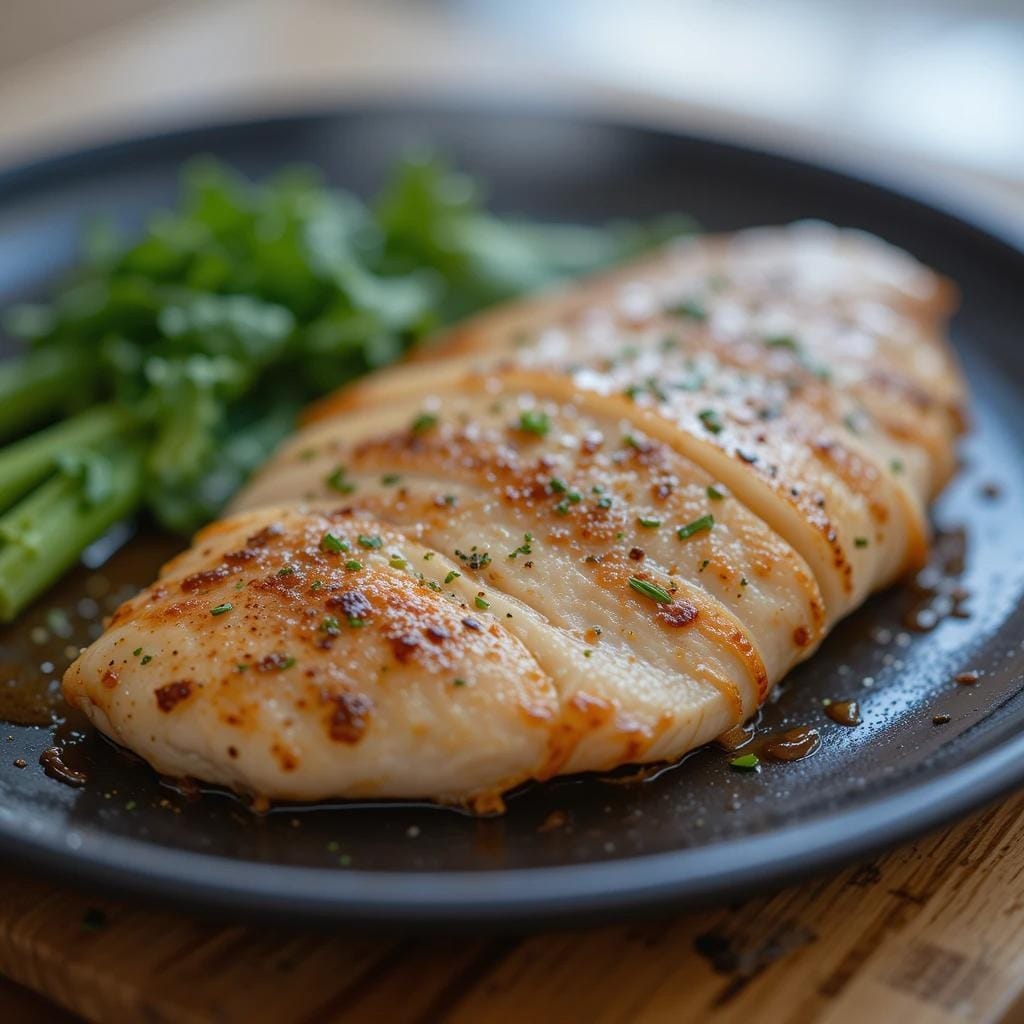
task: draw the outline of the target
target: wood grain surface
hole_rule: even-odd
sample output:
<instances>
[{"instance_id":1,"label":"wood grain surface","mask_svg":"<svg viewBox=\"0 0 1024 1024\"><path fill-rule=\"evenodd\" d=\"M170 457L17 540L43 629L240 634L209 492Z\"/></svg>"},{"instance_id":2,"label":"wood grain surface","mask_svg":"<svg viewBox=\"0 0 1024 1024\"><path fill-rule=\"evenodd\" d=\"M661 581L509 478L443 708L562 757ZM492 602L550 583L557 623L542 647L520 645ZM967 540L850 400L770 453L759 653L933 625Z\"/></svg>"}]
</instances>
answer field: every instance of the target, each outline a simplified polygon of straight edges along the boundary
<instances>
[{"instance_id":1,"label":"wood grain surface","mask_svg":"<svg viewBox=\"0 0 1024 1024\"><path fill-rule=\"evenodd\" d=\"M84 895L20 875L0 874L0 972L90 1021L106 1024L140 1021L149 1024L314 1024L387 1022L653 1024L697 1021L712 1024L889 1024L1024 1021L1024 796L1019 796L939 834L845 871L731 907L585 931L475 938L466 934L425 938L301 931L213 922ZM41 1020L10 1011L0 988L0 1021Z\"/></svg>"}]
</instances>

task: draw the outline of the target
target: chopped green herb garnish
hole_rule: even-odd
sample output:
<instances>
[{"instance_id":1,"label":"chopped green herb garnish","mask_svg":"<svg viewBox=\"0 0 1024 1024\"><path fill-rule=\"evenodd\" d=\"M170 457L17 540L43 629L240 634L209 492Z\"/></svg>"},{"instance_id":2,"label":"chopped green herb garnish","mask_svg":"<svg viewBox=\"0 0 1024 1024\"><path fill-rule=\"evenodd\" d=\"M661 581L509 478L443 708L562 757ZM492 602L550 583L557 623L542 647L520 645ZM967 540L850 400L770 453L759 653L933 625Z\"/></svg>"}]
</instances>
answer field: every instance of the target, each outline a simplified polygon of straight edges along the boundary
<instances>
[{"instance_id":1,"label":"chopped green herb garnish","mask_svg":"<svg viewBox=\"0 0 1024 1024\"><path fill-rule=\"evenodd\" d=\"M315 591L321 590L323 586L322 580L316 578L311 584L311 589Z\"/></svg>"},{"instance_id":2,"label":"chopped green herb garnish","mask_svg":"<svg viewBox=\"0 0 1024 1024\"><path fill-rule=\"evenodd\" d=\"M628 582L630 587L639 594L659 603L672 603L672 597L668 592L659 586L648 581L634 577L630 577Z\"/></svg>"},{"instance_id":3,"label":"chopped green herb garnish","mask_svg":"<svg viewBox=\"0 0 1024 1024\"><path fill-rule=\"evenodd\" d=\"M490 602L480 595L477 595L474 600L474 604L478 609L485 610L490 607Z\"/></svg>"},{"instance_id":4,"label":"chopped green herb garnish","mask_svg":"<svg viewBox=\"0 0 1024 1024\"><path fill-rule=\"evenodd\" d=\"M153 656L147 654L142 657L140 663L143 665L147 665L153 660Z\"/></svg>"},{"instance_id":5,"label":"chopped green herb garnish","mask_svg":"<svg viewBox=\"0 0 1024 1024\"><path fill-rule=\"evenodd\" d=\"M706 492L709 499L712 500L723 500L726 494L713 485L709 485Z\"/></svg>"},{"instance_id":6,"label":"chopped green herb garnish","mask_svg":"<svg viewBox=\"0 0 1024 1024\"><path fill-rule=\"evenodd\" d=\"M343 467L339 467L326 477L325 482L328 487L342 494L351 494L355 489L355 485L347 480L347 470Z\"/></svg>"},{"instance_id":7,"label":"chopped green herb garnish","mask_svg":"<svg viewBox=\"0 0 1024 1024\"><path fill-rule=\"evenodd\" d=\"M568 489L568 485L564 481L554 476L549 482L549 486L552 492L560 494L566 493Z\"/></svg>"},{"instance_id":8,"label":"chopped green herb garnish","mask_svg":"<svg viewBox=\"0 0 1024 1024\"><path fill-rule=\"evenodd\" d=\"M411 425L411 431L415 434L421 434L430 430L436 426L438 422L438 414L429 412L422 412L415 417Z\"/></svg>"},{"instance_id":9,"label":"chopped green herb garnish","mask_svg":"<svg viewBox=\"0 0 1024 1024\"><path fill-rule=\"evenodd\" d=\"M240 591L245 587L246 583L244 580L239 580L235 582L234 588L236 591Z\"/></svg>"},{"instance_id":10,"label":"chopped green herb garnish","mask_svg":"<svg viewBox=\"0 0 1024 1024\"><path fill-rule=\"evenodd\" d=\"M710 514L706 514L677 530L677 537L682 540L687 539L698 533L711 529L714 523L714 517Z\"/></svg>"},{"instance_id":11,"label":"chopped green herb garnish","mask_svg":"<svg viewBox=\"0 0 1024 1024\"><path fill-rule=\"evenodd\" d=\"M386 474L381 477L381 484L385 486L390 486L396 484L401 481L401 476L398 474Z\"/></svg>"},{"instance_id":12,"label":"chopped green herb garnish","mask_svg":"<svg viewBox=\"0 0 1024 1024\"><path fill-rule=\"evenodd\" d=\"M862 432L862 420L859 415L852 413L848 413L843 418L843 425L852 433L859 436Z\"/></svg>"},{"instance_id":13,"label":"chopped green herb garnish","mask_svg":"<svg viewBox=\"0 0 1024 1024\"><path fill-rule=\"evenodd\" d=\"M721 421L717 413L712 409L705 409L698 412L698 417L706 429L713 434L718 434L724 429Z\"/></svg>"},{"instance_id":14,"label":"chopped green herb garnish","mask_svg":"<svg viewBox=\"0 0 1024 1024\"><path fill-rule=\"evenodd\" d=\"M233 604L226 602L211 608L211 615L218 616L229 612L233 610Z\"/></svg>"},{"instance_id":15,"label":"chopped green herb garnish","mask_svg":"<svg viewBox=\"0 0 1024 1024\"><path fill-rule=\"evenodd\" d=\"M662 521L658 518L652 517L638 516L637 521L643 527L652 529L660 527L662 525Z\"/></svg>"},{"instance_id":16,"label":"chopped green herb garnish","mask_svg":"<svg viewBox=\"0 0 1024 1024\"><path fill-rule=\"evenodd\" d=\"M706 308L700 301L694 298L690 298L681 302L666 307L665 312L670 315L688 318L700 321L706 320L708 315Z\"/></svg>"},{"instance_id":17,"label":"chopped green herb garnish","mask_svg":"<svg viewBox=\"0 0 1024 1024\"><path fill-rule=\"evenodd\" d=\"M533 537L531 533L525 533L523 543L518 547L508 554L508 559L515 559L519 554L528 555L532 553L532 545Z\"/></svg>"},{"instance_id":18,"label":"chopped green herb garnish","mask_svg":"<svg viewBox=\"0 0 1024 1024\"><path fill-rule=\"evenodd\" d=\"M729 762L731 767L739 770L748 771L756 770L760 764L760 759L755 753L747 753L734 758Z\"/></svg>"},{"instance_id":19,"label":"chopped green herb garnish","mask_svg":"<svg viewBox=\"0 0 1024 1024\"><path fill-rule=\"evenodd\" d=\"M362 564L357 560L351 559L353 560L348 560L344 563L344 567L348 570L353 571L358 571L362 569Z\"/></svg>"},{"instance_id":20,"label":"chopped green herb garnish","mask_svg":"<svg viewBox=\"0 0 1024 1024\"><path fill-rule=\"evenodd\" d=\"M277 575L279 577L285 577L291 575L295 573L294 567L290 566L285 566L278 570Z\"/></svg>"},{"instance_id":21,"label":"chopped green herb garnish","mask_svg":"<svg viewBox=\"0 0 1024 1024\"><path fill-rule=\"evenodd\" d=\"M570 510L570 501L566 498L564 498L555 506L554 511L559 515L564 516L568 514Z\"/></svg>"},{"instance_id":22,"label":"chopped green herb garnish","mask_svg":"<svg viewBox=\"0 0 1024 1024\"><path fill-rule=\"evenodd\" d=\"M770 335L764 339L764 343L767 347L774 348L784 348L793 351L797 351L799 347L798 343L795 338L787 334Z\"/></svg>"},{"instance_id":23,"label":"chopped green herb garnish","mask_svg":"<svg viewBox=\"0 0 1024 1024\"><path fill-rule=\"evenodd\" d=\"M455 553L458 558L466 563L469 568L475 571L483 568L491 563L491 558L488 552L484 551L478 551L476 546L473 546L468 554L455 548Z\"/></svg>"},{"instance_id":24,"label":"chopped green herb garnish","mask_svg":"<svg viewBox=\"0 0 1024 1024\"><path fill-rule=\"evenodd\" d=\"M890 459L890 468L893 473L902 473L904 470L904 463L899 458Z\"/></svg>"},{"instance_id":25,"label":"chopped green herb garnish","mask_svg":"<svg viewBox=\"0 0 1024 1024\"><path fill-rule=\"evenodd\" d=\"M444 579L444 584L447 585L451 583L455 579L461 577L461 573L455 570L450 570L447 574Z\"/></svg>"},{"instance_id":26,"label":"chopped green herb garnish","mask_svg":"<svg viewBox=\"0 0 1024 1024\"><path fill-rule=\"evenodd\" d=\"M292 667L296 664L296 659L292 656L286 656L279 662L278 668L282 671Z\"/></svg>"},{"instance_id":27,"label":"chopped green herb garnish","mask_svg":"<svg viewBox=\"0 0 1024 1024\"><path fill-rule=\"evenodd\" d=\"M241 673L247 671L249 667L249 665L245 663L236 663L235 667L237 672Z\"/></svg>"},{"instance_id":28,"label":"chopped green herb garnish","mask_svg":"<svg viewBox=\"0 0 1024 1024\"><path fill-rule=\"evenodd\" d=\"M369 549L381 549L383 541L379 535L369 536L360 534L357 539L360 546Z\"/></svg>"},{"instance_id":29,"label":"chopped green herb garnish","mask_svg":"<svg viewBox=\"0 0 1024 1024\"><path fill-rule=\"evenodd\" d=\"M327 615L322 621L320 629L329 635L334 636L338 635L340 631L340 624L338 619L332 615Z\"/></svg>"},{"instance_id":30,"label":"chopped green herb garnish","mask_svg":"<svg viewBox=\"0 0 1024 1024\"><path fill-rule=\"evenodd\" d=\"M869 545L869 541L867 537L859 536L854 539L855 546L858 548L865 548Z\"/></svg>"},{"instance_id":31,"label":"chopped green herb garnish","mask_svg":"<svg viewBox=\"0 0 1024 1024\"><path fill-rule=\"evenodd\" d=\"M358 617L350 617L346 620L350 628L361 628L365 626L365 620Z\"/></svg>"},{"instance_id":32,"label":"chopped green herb garnish","mask_svg":"<svg viewBox=\"0 0 1024 1024\"><path fill-rule=\"evenodd\" d=\"M403 569L407 568L408 564L407 560L402 557L397 555L390 556L389 563L390 567L397 569Z\"/></svg>"},{"instance_id":33,"label":"chopped green herb garnish","mask_svg":"<svg viewBox=\"0 0 1024 1024\"><path fill-rule=\"evenodd\" d=\"M136 647L133 652L133 656L134 656L138 657L142 652L143 648L141 647Z\"/></svg>"},{"instance_id":34,"label":"chopped green herb garnish","mask_svg":"<svg viewBox=\"0 0 1024 1024\"><path fill-rule=\"evenodd\" d=\"M596 503L597 508L608 509L612 506L613 500L610 496L602 496Z\"/></svg>"},{"instance_id":35,"label":"chopped green herb garnish","mask_svg":"<svg viewBox=\"0 0 1024 1024\"><path fill-rule=\"evenodd\" d=\"M522 412L519 418L519 429L524 432L533 434L540 437L546 436L550 429L550 420L548 414L542 410L536 409L530 409Z\"/></svg>"},{"instance_id":36,"label":"chopped green herb garnish","mask_svg":"<svg viewBox=\"0 0 1024 1024\"><path fill-rule=\"evenodd\" d=\"M465 680L461 678L455 678L453 681L453 686L459 687L463 687L467 685Z\"/></svg>"},{"instance_id":37,"label":"chopped green herb garnish","mask_svg":"<svg viewBox=\"0 0 1024 1024\"><path fill-rule=\"evenodd\" d=\"M321 539L320 546L323 551L337 553L347 550L347 545L340 538L329 532L325 532Z\"/></svg>"}]
</instances>

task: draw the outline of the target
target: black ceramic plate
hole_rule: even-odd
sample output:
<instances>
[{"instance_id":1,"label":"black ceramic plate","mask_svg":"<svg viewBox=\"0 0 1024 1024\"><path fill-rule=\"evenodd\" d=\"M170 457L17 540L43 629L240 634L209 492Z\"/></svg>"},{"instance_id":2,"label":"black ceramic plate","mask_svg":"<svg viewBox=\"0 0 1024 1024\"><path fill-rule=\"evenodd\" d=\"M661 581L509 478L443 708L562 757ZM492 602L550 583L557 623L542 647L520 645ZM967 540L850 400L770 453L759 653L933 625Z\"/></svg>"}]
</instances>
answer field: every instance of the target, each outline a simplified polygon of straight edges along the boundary
<instances>
[{"instance_id":1,"label":"black ceramic plate","mask_svg":"<svg viewBox=\"0 0 1024 1024\"><path fill-rule=\"evenodd\" d=\"M84 217L107 211L131 225L172 197L181 161L211 151L255 175L295 160L318 164L336 183L369 192L398 152L413 142L430 140L491 183L496 207L541 217L592 220L684 210L714 230L814 216L873 231L907 248L960 283L964 302L952 328L973 388L975 427L964 446L965 467L936 509L944 568L933 607L970 617L942 616L930 632L913 632L902 623L923 595L899 587L877 598L837 629L814 659L794 673L764 715L764 729L812 724L823 736L819 752L797 764L766 764L758 775L732 771L722 750L707 748L647 781L577 779L531 788L512 798L505 817L478 821L448 810L394 805L282 810L258 818L226 795L182 796L95 736L63 726L65 744L88 770L89 784L75 790L45 777L38 756L52 741L53 726L11 726L0 731L0 853L70 878L208 907L310 920L421 922L558 922L633 909L723 898L859 857L952 818L1024 781L1024 610L1024 359L1024 253L967 219L861 179L781 157L695 138L547 114L383 108L221 126L126 142L44 162L0 177L0 303L37 289L73 260L76 231ZM169 549L167 540L140 536L96 572L81 571L0 638L0 677L41 693L66 665L65 646L82 642L124 585L144 583ZM864 724L852 730L830 722L821 709L825 698L859 700ZM6 713L30 720L39 709L14 707L6 686ZM955 685L953 676L969 669L982 674L974 686ZM71 609L67 621L46 613L55 606Z\"/></svg>"}]
</instances>

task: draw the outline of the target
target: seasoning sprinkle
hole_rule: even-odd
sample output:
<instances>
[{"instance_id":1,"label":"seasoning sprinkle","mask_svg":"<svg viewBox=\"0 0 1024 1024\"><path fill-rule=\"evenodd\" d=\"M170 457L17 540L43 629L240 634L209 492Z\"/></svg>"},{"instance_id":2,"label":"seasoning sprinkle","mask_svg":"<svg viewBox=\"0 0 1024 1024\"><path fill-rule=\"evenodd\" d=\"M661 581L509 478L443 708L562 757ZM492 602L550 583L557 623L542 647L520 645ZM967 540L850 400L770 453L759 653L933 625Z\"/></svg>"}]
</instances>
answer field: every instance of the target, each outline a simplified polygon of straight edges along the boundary
<instances>
[{"instance_id":1,"label":"seasoning sprinkle","mask_svg":"<svg viewBox=\"0 0 1024 1024\"><path fill-rule=\"evenodd\" d=\"M521 412L519 419L519 430L541 437L546 436L550 429L550 420L547 414L543 410L535 409L531 409Z\"/></svg>"},{"instance_id":2,"label":"seasoning sprinkle","mask_svg":"<svg viewBox=\"0 0 1024 1024\"><path fill-rule=\"evenodd\" d=\"M326 485L332 489L342 494L351 494L355 489L355 485L347 479L347 469L344 467L337 467L334 471L327 476L325 480Z\"/></svg>"},{"instance_id":3,"label":"seasoning sprinkle","mask_svg":"<svg viewBox=\"0 0 1024 1024\"><path fill-rule=\"evenodd\" d=\"M514 560L519 554L528 555L532 553L532 549L531 545L533 540L533 535L528 532L524 534L524 540L521 545L508 554L507 558Z\"/></svg>"},{"instance_id":4,"label":"seasoning sprinkle","mask_svg":"<svg viewBox=\"0 0 1024 1024\"><path fill-rule=\"evenodd\" d=\"M415 434L421 434L430 430L436 426L438 422L438 414L429 412L422 412L413 419L410 429Z\"/></svg>"},{"instance_id":5,"label":"seasoning sprinkle","mask_svg":"<svg viewBox=\"0 0 1024 1024\"><path fill-rule=\"evenodd\" d=\"M706 514L677 530L677 537L681 540L685 540L693 536L698 533L711 529L714 523L714 517L710 514Z\"/></svg>"},{"instance_id":6,"label":"seasoning sprinkle","mask_svg":"<svg viewBox=\"0 0 1024 1024\"><path fill-rule=\"evenodd\" d=\"M706 429L713 434L718 434L724 429L722 423L714 409L707 408L698 412L698 418Z\"/></svg>"},{"instance_id":7,"label":"seasoning sprinkle","mask_svg":"<svg viewBox=\"0 0 1024 1024\"><path fill-rule=\"evenodd\" d=\"M337 553L348 550L348 545L338 537L329 532L325 532L321 539L320 546L323 551Z\"/></svg>"},{"instance_id":8,"label":"seasoning sprinkle","mask_svg":"<svg viewBox=\"0 0 1024 1024\"><path fill-rule=\"evenodd\" d=\"M734 758L729 762L732 768L744 771L753 771L759 768L760 762L758 755L751 753L747 753Z\"/></svg>"},{"instance_id":9,"label":"seasoning sprinkle","mask_svg":"<svg viewBox=\"0 0 1024 1024\"><path fill-rule=\"evenodd\" d=\"M672 599L669 593L659 586L648 581L635 577L630 577L628 581L630 587L639 594L659 603L672 603Z\"/></svg>"},{"instance_id":10,"label":"seasoning sprinkle","mask_svg":"<svg viewBox=\"0 0 1024 1024\"><path fill-rule=\"evenodd\" d=\"M698 300L694 298L690 298L678 303L666 307L665 312L670 315L702 321L706 320L708 315L705 306Z\"/></svg>"}]
</instances>

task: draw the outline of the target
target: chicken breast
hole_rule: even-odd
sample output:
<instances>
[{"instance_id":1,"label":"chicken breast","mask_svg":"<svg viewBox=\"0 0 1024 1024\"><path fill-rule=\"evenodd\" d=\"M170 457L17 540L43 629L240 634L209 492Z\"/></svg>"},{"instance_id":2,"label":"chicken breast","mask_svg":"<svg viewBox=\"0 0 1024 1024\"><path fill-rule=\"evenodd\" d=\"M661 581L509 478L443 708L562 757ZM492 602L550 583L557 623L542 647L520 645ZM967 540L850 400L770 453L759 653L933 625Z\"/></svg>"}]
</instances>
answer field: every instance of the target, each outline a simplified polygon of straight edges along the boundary
<instances>
[{"instance_id":1,"label":"chicken breast","mask_svg":"<svg viewBox=\"0 0 1024 1024\"><path fill-rule=\"evenodd\" d=\"M326 398L238 499L233 516L206 529L150 588L118 610L107 631L66 673L65 692L100 728L168 774L193 776L270 798L417 797L497 809L502 792L528 779L678 757L748 718L790 667L811 655L829 628L870 594L922 563L927 549L927 503L951 475L966 397L958 369L940 330L953 299L950 286L906 255L870 237L817 224L684 243L622 270L477 317L414 360Z\"/></svg>"}]
</instances>

